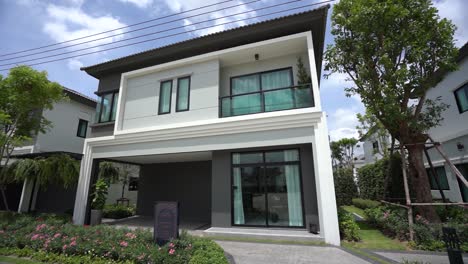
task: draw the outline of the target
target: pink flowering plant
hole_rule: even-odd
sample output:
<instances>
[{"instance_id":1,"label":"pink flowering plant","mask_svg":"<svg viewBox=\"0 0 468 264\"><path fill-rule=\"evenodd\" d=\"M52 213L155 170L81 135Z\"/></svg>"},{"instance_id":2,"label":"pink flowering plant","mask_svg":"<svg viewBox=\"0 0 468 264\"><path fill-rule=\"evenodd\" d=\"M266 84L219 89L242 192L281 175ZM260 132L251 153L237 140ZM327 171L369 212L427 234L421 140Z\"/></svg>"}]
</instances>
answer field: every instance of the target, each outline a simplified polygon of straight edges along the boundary
<instances>
[{"instance_id":1,"label":"pink flowering plant","mask_svg":"<svg viewBox=\"0 0 468 264\"><path fill-rule=\"evenodd\" d=\"M11 220L0 212L0 248L13 249L26 249L32 252L43 252L57 255L86 257L93 259L107 260L111 262L148 263L189 263L193 257L200 258L200 251L206 251L203 255L202 261L194 263L227 263L221 248L213 242L205 239L193 237L185 233L179 238L161 247L154 243L151 231L141 229L133 230L102 225L86 227L73 225L69 220L41 215L39 221L37 217L16 214Z\"/></svg>"}]
</instances>

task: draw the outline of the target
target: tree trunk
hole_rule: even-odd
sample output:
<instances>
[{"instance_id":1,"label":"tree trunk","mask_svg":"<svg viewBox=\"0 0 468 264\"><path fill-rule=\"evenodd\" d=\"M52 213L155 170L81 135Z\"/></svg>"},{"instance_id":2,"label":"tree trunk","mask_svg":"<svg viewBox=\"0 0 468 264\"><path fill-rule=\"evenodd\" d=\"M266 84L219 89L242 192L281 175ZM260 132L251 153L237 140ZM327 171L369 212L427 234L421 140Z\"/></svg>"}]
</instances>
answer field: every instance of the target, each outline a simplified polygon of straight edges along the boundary
<instances>
[{"instance_id":1,"label":"tree trunk","mask_svg":"<svg viewBox=\"0 0 468 264\"><path fill-rule=\"evenodd\" d=\"M4 201L4 206L6 211L10 211L9 208L6 195L5 194L5 188L7 187L3 186L0 186L0 190L2 197L3 203Z\"/></svg>"},{"instance_id":2,"label":"tree trunk","mask_svg":"<svg viewBox=\"0 0 468 264\"><path fill-rule=\"evenodd\" d=\"M409 175L411 185L412 195L416 200L416 202L423 203L432 203L432 197L431 190L427 173L424 164L423 153L425 145L418 144L416 145L411 145L407 147L409 155L409 167L410 171ZM431 222L438 223L441 221L434 207L432 206L418 206L415 211L423 217Z\"/></svg>"}]
</instances>

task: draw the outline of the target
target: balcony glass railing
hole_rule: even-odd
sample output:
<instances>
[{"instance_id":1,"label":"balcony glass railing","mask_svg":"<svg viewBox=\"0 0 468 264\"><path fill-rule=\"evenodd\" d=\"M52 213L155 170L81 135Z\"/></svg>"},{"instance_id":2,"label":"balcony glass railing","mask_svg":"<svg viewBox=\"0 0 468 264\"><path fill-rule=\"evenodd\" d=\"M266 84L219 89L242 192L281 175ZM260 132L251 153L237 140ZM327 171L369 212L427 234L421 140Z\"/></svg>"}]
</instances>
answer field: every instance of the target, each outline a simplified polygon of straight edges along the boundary
<instances>
[{"instance_id":1,"label":"balcony glass railing","mask_svg":"<svg viewBox=\"0 0 468 264\"><path fill-rule=\"evenodd\" d=\"M311 84L303 84L301 85L252 92L221 97L220 100L220 117L226 117L258 113L301 108L312 107L314 106L314 102L312 88Z\"/></svg>"}]
</instances>

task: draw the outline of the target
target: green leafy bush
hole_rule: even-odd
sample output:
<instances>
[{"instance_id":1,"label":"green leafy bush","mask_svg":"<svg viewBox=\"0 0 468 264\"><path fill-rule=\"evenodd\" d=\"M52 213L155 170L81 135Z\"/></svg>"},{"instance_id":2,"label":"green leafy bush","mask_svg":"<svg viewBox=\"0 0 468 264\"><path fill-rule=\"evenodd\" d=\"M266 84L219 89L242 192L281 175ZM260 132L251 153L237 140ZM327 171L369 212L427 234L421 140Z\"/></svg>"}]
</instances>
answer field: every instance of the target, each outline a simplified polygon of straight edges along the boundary
<instances>
[{"instance_id":1,"label":"green leafy bush","mask_svg":"<svg viewBox=\"0 0 468 264\"><path fill-rule=\"evenodd\" d=\"M93 187L94 187L94 191L91 195L92 199L91 204L92 209L101 210L104 208L108 191L108 185L104 179L99 179Z\"/></svg>"},{"instance_id":2,"label":"green leafy bush","mask_svg":"<svg viewBox=\"0 0 468 264\"><path fill-rule=\"evenodd\" d=\"M40 216L36 217L25 215L0 214L0 250L0 254L12 254L22 256L29 256L44 262L63 263L166 263L171 264L188 263L193 259L212 259L214 263L227 263L226 258L221 258L223 251L220 247L208 240L183 233L180 237L161 247L153 242L152 233L145 229L134 230L115 228L108 226L77 226L72 224L67 220L59 217L47 216ZM65 256L74 256L74 259L69 259Z\"/></svg>"},{"instance_id":3,"label":"green leafy bush","mask_svg":"<svg viewBox=\"0 0 468 264\"><path fill-rule=\"evenodd\" d=\"M115 205L105 205L103 212L103 217L107 218L118 219L129 217L135 215L135 210L137 209L133 206Z\"/></svg>"},{"instance_id":4,"label":"green leafy bush","mask_svg":"<svg viewBox=\"0 0 468 264\"><path fill-rule=\"evenodd\" d=\"M351 205L352 199L358 196L356 183L354 182L354 178L352 169L348 168L340 168L334 171L334 181L335 187L336 201L338 206L347 205Z\"/></svg>"},{"instance_id":5,"label":"green leafy bush","mask_svg":"<svg viewBox=\"0 0 468 264\"><path fill-rule=\"evenodd\" d=\"M359 198L356 198L352 199L352 204L355 206L364 210L370 208L374 208L380 206L381 203L377 201L364 199Z\"/></svg>"},{"instance_id":6,"label":"green leafy bush","mask_svg":"<svg viewBox=\"0 0 468 264\"><path fill-rule=\"evenodd\" d=\"M341 239L349 241L357 241L361 240L359 233L358 233L360 229L355 220L352 214L340 208L338 211L339 227Z\"/></svg>"}]
</instances>

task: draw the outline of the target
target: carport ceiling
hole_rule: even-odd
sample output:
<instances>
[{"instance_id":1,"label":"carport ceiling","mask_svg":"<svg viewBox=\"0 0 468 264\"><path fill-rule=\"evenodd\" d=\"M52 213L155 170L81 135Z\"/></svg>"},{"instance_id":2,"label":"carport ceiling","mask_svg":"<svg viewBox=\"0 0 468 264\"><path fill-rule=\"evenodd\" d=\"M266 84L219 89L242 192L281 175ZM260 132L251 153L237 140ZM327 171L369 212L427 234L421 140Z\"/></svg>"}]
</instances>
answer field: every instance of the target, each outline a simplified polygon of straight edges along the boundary
<instances>
[{"instance_id":1,"label":"carport ceiling","mask_svg":"<svg viewBox=\"0 0 468 264\"><path fill-rule=\"evenodd\" d=\"M209 150L205 152L196 152L182 153L168 154L146 155L138 156L118 157L112 158L112 160L142 164L163 163L187 162L192 161L204 161L212 159L212 154Z\"/></svg>"}]
</instances>

